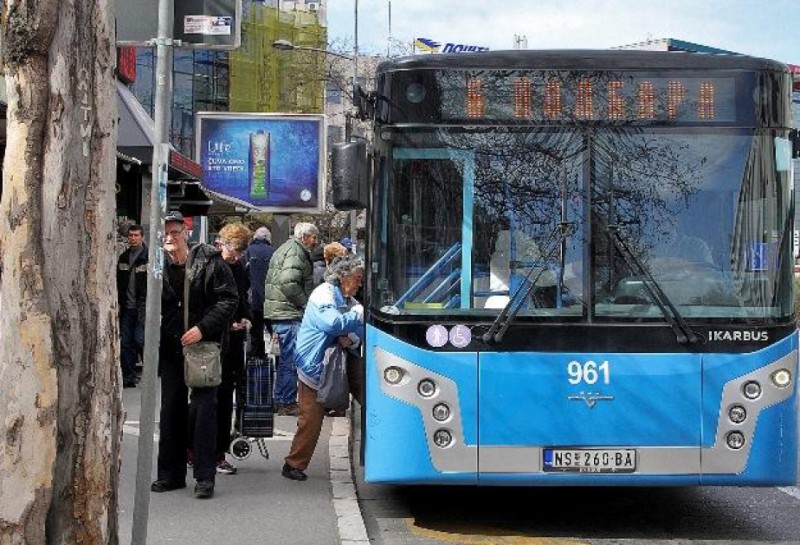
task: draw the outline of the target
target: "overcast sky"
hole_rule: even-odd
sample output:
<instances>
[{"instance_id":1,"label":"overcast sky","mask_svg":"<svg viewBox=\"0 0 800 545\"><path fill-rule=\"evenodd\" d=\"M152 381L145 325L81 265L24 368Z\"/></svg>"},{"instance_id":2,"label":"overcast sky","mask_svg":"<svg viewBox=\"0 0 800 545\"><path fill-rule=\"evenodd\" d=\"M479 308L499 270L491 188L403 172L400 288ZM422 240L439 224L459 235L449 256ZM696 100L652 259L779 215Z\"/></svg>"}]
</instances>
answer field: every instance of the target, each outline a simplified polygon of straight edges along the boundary
<instances>
[{"instance_id":1,"label":"overcast sky","mask_svg":"<svg viewBox=\"0 0 800 545\"><path fill-rule=\"evenodd\" d=\"M513 49L514 34L527 36L528 49L571 48L605 48L663 38L673 38L800 65L800 0L465 0L395 0L391 2L392 38L408 43L417 37L426 37L441 43L461 43L484 46L494 49ZM358 0L358 48L365 53L386 54L389 28L389 0ZM329 42L352 47L354 33L354 0L328 0Z\"/></svg>"}]
</instances>

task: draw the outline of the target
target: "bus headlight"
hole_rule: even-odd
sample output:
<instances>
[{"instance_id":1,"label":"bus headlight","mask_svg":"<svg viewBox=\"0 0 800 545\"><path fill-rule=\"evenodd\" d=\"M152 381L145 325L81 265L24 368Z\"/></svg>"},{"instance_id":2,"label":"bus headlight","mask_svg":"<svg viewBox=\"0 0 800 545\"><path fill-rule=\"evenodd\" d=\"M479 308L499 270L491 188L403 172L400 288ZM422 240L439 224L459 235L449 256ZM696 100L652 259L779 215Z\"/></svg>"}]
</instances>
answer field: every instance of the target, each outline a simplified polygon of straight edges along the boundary
<instances>
[{"instance_id":1,"label":"bus headlight","mask_svg":"<svg viewBox=\"0 0 800 545\"><path fill-rule=\"evenodd\" d=\"M743 433L736 431L728 433L726 440L727 444L730 448L734 450L738 450L742 448L745 443L745 439Z\"/></svg>"},{"instance_id":2,"label":"bus headlight","mask_svg":"<svg viewBox=\"0 0 800 545\"><path fill-rule=\"evenodd\" d=\"M729 417L730 421L734 423L739 424L745 421L747 414L746 409L741 405L732 405L729 410Z\"/></svg>"},{"instance_id":3,"label":"bus headlight","mask_svg":"<svg viewBox=\"0 0 800 545\"><path fill-rule=\"evenodd\" d=\"M785 369L779 369L772 373L771 378L774 385L779 388L785 388L790 385L791 379L791 374L789 370Z\"/></svg>"},{"instance_id":4,"label":"bus headlight","mask_svg":"<svg viewBox=\"0 0 800 545\"><path fill-rule=\"evenodd\" d=\"M428 379L422 379L418 384L417 390L420 395L425 398L429 398L433 396L436 392L436 384L432 380Z\"/></svg>"},{"instance_id":5,"label":"bus headlight","mask_svg":"<svg viewBox=\"0 0 800 545\"><path fill-rule=\"evenodd\" d=\"M432 412L433 418L440 422L445 422L450 416L450 410L449 406L443 403L439 403L433 407Z\"/></svg>"},{"instance_id":6,"label":"bus headlight","mask_svg":"<svg viewBox=\"0 0 800 545\"><path fill-rule=\"evenodd\" d=\"M742 390L745 397L751 400L754 400L760 397L762 391L761 387L759 383L755 381L749 381L744 384Z\"/></svg>"},{"instance_id":7,"label":"bus headlight","mask_svg":"<svg viewBox=\"0 0 800 545\"><path fill-rule=\"evenodd\" d=\"M435 431L433 436L433 440L436 445L441 448L444 448L448 446L452 443L452 435L449 430L444 429L440 429Z\"/></svg>"},{"instance_id":8,"label":"bus headlight","mask_svg":"<svg viewBox=\"0 0 800 545\"><path fill-rule=\"evenodd\" d=\"M384 380L388 383L394 385L398 384L402 379L404 374L402 369L393 366L391 367L387 367L384 371Z\"/></svg>"}]
</instances>

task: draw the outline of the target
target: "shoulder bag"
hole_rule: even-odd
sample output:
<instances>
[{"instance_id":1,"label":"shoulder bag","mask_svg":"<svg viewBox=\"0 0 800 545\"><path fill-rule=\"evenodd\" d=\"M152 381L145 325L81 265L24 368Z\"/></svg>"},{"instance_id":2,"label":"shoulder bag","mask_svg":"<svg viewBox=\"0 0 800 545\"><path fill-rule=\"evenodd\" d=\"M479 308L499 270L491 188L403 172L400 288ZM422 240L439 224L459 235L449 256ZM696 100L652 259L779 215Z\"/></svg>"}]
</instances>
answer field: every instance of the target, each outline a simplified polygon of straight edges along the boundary
<instances>
[{"instance_id":1,"label":"shoulder bag","mask_svg":"<svg viewBox=\"0 0 800 545\"><path fill-rule=\"evenodd\" d=\"M219 343L206 341L202 341L183 347L184 363L184 379L188 388L202 388L219 386L222 381L221 351ZM189 331L189 295L191 279L190 272L192 268L192 256L190 251L186 265L186 273L184 281L184 295L183 299L184 311L184 330Z\"/></svg>"}]
</instances>

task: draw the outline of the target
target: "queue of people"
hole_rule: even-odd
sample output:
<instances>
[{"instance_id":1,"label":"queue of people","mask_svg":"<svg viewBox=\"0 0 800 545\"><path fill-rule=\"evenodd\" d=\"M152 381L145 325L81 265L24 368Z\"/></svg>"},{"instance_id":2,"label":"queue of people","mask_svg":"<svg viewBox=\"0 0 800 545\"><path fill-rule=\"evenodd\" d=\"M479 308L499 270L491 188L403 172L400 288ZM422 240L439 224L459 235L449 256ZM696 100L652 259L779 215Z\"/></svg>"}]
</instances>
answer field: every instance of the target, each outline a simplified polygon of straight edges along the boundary
<instances>
[{"instance_id":1,"label":"queue of people","mask_svg":"<svg viewBox=\"0 0 800 545\"><path fill-rule=\"evenodd\" d=\"M278 336L280 346L274 391L277 415L298 416L298 429L282 470L283 477L301 481L316 446L326 408L317 403L316 394L326 349L336 344L353 352L363 337L363 308L353 297L362 284L363 264L341 241L318 246L319 231L312 223L297 223L289 240L274 250L269 229L261 226L253 233L241 223L231 223L222 228L214 244L189 245L185 218L178 212L169 212L165 219L162 248L164 252L161 325L158 368L161 391L160 428L156 479L150 491L159 493L186 488L187 466L192 468L197 498L213 497L217 474L235 474L238 469L225 458L231 439L234 399L243 399L245 385L246 333L251 332L250 354L262 358L266 352L264 337ZM147 271L147 253L141 225L131 225L127 232L128 248L118 257L117 282L120 315L121 349L120 365L125 388L137 386L136 364L143 350ZM204 340L218 344L222 371L219 386L188 389L184 380L184 347ZM315 264L316 250L324 265Z\"/></svg>"}]
</instances>

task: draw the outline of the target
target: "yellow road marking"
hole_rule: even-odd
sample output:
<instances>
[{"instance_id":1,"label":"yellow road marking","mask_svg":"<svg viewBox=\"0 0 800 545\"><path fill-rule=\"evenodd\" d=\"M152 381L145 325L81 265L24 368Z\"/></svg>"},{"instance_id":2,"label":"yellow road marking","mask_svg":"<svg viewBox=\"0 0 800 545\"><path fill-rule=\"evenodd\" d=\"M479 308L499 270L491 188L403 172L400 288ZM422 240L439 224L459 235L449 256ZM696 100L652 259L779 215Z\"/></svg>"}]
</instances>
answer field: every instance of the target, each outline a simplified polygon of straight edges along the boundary
<instances>
[{"instance_id":1,"label":"yellow road marking","mask_svg":"<svg viewBox=\"0 0 800 545\"><path fill-rule=\"evenodd\" d=\"M448 531L430 529L418 526L414 518L406 518L405 522L410 532L421 537L451 543L458 543L464 545L585 545L589 543L571 539L510 535L496 528L471 526L467 523L453 525L453 529Z\"/></svg>"}]
</instances>

